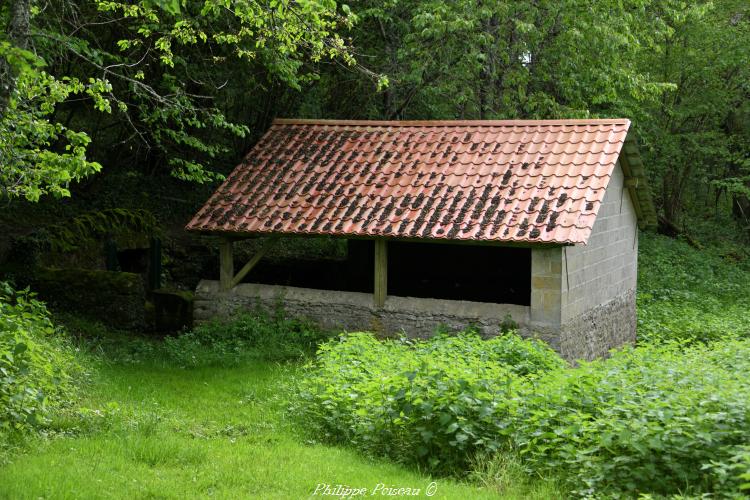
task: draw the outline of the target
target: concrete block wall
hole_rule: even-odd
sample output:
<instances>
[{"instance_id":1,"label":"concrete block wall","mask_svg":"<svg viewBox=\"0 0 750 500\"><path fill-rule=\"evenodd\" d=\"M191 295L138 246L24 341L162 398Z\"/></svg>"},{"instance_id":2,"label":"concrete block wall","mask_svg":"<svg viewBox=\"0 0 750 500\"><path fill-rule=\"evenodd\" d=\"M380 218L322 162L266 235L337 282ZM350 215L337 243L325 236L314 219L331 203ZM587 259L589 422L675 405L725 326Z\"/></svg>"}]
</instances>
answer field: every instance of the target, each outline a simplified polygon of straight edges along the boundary
<instances>
[{"instance_id":1,"label":"concrete block wall","mask_svg":"<svg viewBox=\"0 0 750 500\"><path fill-rule=\"evenodd\" d=\"M549 328L559 328L561 321L562 265L561 254L561 247L541 247L532 249L530 318L531 326L542 329Z\"/></svg>"},{"instance_id":2,"label":"concrete block wall","mask_svg":"<svg viewBox=\"0 0 750 500\"><path fill-rule=\"evenodd\" d=\"M532 333L545 339L567 359L590 359L607 355L609 350L635 340L636 315L635 306L635 293L637 277L637 217L628 192L624 186L625 178L619 163L614 170L587 245L580 245L546 248L532 248L530 327Z\"/></svg>"},{"instance_id":3,"label":"concrete block wall","mask_svg":"<svg viewBox=\"0 0 750 500\"><path fill-rule=\"evenodd\" d=\"M614 170L587 245L578 245L565 247L562 254L561 322L565 323L636 288L637 274L637 217L627 189L624 186L625 178L619 163Z\"/></svg>"},{"instance_id":4,"label":"concrete block wall","mask_svg":"<svg viewBox=\"0 0 750 500\"><path fill-rule=\"evenodd\" d=\"M559 350L567 359L591 359L606 356L611 349L636 340L636 308L635 304L637 277L637 216L628 191L624 186L625 178L619 163L614 170L587 245L565 246L561 251L561 320L559 336Z\"/></svg>"}]
</instances>

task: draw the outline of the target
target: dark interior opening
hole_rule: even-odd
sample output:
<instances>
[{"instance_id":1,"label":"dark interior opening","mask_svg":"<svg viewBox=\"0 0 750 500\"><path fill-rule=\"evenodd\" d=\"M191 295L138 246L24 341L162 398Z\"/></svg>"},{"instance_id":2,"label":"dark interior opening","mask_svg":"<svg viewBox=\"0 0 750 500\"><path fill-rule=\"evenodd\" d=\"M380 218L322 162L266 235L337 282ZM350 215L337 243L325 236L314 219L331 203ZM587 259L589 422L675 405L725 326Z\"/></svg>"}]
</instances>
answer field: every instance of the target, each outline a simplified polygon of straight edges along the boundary
<instances>
[{"instance_id":1,"label":"dark interior opening","mask_svg":"<svg viewBox=\"0 0 750 500\"><path fill-rule=\"evenodd\" d=\"M420 243L388 241L388 295L526 305L530 305L531 275L531 250L527 248ZM320 289L372 293L374 284L374 243L370 240L349 240L345 259L304 259L262 260L244 280L249 282ZM236 269L243 263L235 262Z\"/></svg>"},{"instance_id":2,"label":"dark interior opening","mask_svg":"<svg viewBox=\"0 0 750 500\"><path fill-rule=\"evenodd\" d=\"M392 295L526 305L530 305L531 282L531 251L527 248L396 242L388 244L388 293Z\"/></svg>"},{"instance_id":3,"label":"dark interior opening","mask_svg":"<svg viewBox=\"0 0 750 500\"><path fill-rule=\"evenodd\" d=\"M133 249L127 249L116 251L117 262L121 271L135 273L146 273L148 266L148 248L135 248Z\"/></svg>"}]
</instances>

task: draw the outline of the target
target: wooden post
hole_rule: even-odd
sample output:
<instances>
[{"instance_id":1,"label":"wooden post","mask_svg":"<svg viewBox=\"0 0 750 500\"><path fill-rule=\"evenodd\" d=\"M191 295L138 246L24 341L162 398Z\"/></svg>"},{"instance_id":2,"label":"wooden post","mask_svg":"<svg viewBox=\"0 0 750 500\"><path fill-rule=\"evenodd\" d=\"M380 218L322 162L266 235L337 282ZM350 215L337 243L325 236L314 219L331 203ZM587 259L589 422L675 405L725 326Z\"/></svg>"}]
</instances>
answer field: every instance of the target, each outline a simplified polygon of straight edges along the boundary
<instances>
[{"instance_id":1,"label":"wooden post","mask_svg":"<svg viewBox=\"0 0 750 500\"><path fill-rule=\"evenodd\" d=\"M387 294L387 241L383 239L375 239L374 256L374 306L381 309L384 305Z\"/></svg>"},{"instance_id":2,"label":"wooden post","mask_svg":"<svg viewBox=\"0 0 750 500\"><path fill-rule=\"evenodd\" d=\"M231 238L226 237L222 237L220 241L220 290L227 290L231 289L231 285L234 275L233 251Z\"/></svg>"}]
</instances>

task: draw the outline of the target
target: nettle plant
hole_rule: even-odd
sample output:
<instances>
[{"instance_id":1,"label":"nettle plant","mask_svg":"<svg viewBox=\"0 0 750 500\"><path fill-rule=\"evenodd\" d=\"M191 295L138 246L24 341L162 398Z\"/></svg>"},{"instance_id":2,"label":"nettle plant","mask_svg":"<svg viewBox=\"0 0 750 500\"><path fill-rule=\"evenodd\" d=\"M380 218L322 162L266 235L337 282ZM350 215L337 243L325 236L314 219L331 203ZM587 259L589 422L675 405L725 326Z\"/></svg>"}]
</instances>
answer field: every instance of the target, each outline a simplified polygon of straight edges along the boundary
<instances>
[{"instance_id":1,"label":"nettle plant","mask_svg":"<svg viewBox=\"0 0 750 500\"><path fill-rule=\"evenodd\" d=\"M74 396L74 379L82 370L76 361L66 340L56 329L50 319L45 305L39 301L27 290L15 291L6 282L0 282L0 433L24 432L45 424L51 411L69 402Z\"/></svg>"},{"instance_id":2,"label":"nettle plant","mask_svg":"<svg viewBox=\"0 0 750 500\"><path fill-rule=\"evenodd\" d=\"M368 453L417 464L439 473L463 475L478 455L511 454L528 472L558 477L565 487L582 495L631 496L640 494L711 493L732 496L750 488L747 440L750 429L750 340L729 340L686 348L676 343L624 349L605 359L570 367L543 343L508 334L485 341L470 332L455 336L438 336L427 341L402 339L381 341L366 333L356 333L323 345L299 386L295 412L325 440L352 445Z\"/></svg>"},{"instance_id":3,"label":"nettle plant","mask_svg":"<svg viewBox=\"0 0 750 500\"><path fill-rule=\"evenodd\" d=\"M750 341L726 340L709 346L699 345L685 349L676 343L623 349L609 359L585 363L578 367L548 374L539 379L535 387L524 395L512 422L514 445L531 469L558 473L563 472L571 486L586 494L604 491L638 493L671 494L678 492L739 492L743 464L740 454L750 430L750 381L747 376L750 366Z\"/></svg>"},{"instance_id":4,"label":"nettle plant","mask_svg":"<svg viewBox=\"0 0 750 500\"><path fill-rule=\"evenodd\" d=\"M476 453L499 451L508 443L510 415L518 404L518 396L526 385L546 371L559 369L566 363L542 342L523 340L512 334L485 341L472 332L456 336L439 336L427 341L402 339L380 341L367 333L353 333L322 346L299 388L299 410L307 422L314 422L321 436L332 441L352 444L369 453L387 456L405 462L416 462L436 471L453 472L466 469Z\"/></svg>"}]
</instances>

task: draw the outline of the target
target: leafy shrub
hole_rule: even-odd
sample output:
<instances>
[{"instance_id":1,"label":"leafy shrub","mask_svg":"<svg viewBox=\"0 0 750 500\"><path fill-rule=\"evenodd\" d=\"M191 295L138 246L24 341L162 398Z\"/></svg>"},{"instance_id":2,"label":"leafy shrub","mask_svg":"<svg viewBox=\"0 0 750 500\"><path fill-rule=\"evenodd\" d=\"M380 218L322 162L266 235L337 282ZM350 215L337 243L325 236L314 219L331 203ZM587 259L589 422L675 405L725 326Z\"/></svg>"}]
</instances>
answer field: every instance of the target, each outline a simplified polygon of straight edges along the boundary
<instances>
[{"instance_id":1,"label":"leafy shrub","mask_svg":"<svg viewBox=\"0 0 750 500\"><path fill-rule=\"evenodd\" d=\"M740 492L747 496L750 491L750 445L741 445L726 451L729 458L723 461L713 461L709 464L703 464L702 469L714 479L717 486L717 490L735 493Z\"/></svg>"},{"instance_id":2,"label":"leafy shrub","mask_svg":"<svg viewBox=\"0 0 750 500\"><path fill-rule=\"evenodd\" d=\"M539 343L510 335L484 341L471 334L422 341L390 340L382 342L362 332L323 345L300 385L296 410L319 435L331 441L349 443L369 453L384 454L401 461L418 463L438 472L463 474L473 455L511 451L529 471L562 477L568 487L583 495L594 494L616 495L722 492L737 495L750 474L747 436L750 431L750 340L727 340L685 348L675 343L624 349L609 358L570 368L555 354Z\"/></svg>"},{"instance_id":3,"label":"leafy shrub","mask_svg":"<svg viewBox=\"0 0 750 500\"><path fill-rule=\"evenodd\" d=\"M168 357L184 366L219 365L230 366L252 357L270 360L284 360L297 359L314 353L319 343L331 336L308 322L297 319L286 319L280 312L272 316L259 311L235 316L229 321L215 321L198 326L192 330L175 337L167 337L163 346Z\"/></svg>"},{"instance_id":4,"label":"leafy shrub","mask_svg":"<svg viewBox=\"0 0 750 500\"><path fill-rule=\"evenodd\" d=\"M213 366L234 366L247 360L260 359L275 361L297 360L313 354L320 343L330 338L330 334L303 320L285 318L280 309L273 316L259 310L254 312L239 314L228 320L217 320L196 326L194 329L161 339L146 335L138 335L131 332L113 329L98 322L75 315L57 314L56 318L65 325L67 331L75 338L81 339L80 346L96 353L104 353L107 361L129 364L174 364L184 367Z\"/></svg>"},{"instance_id":5,"label":"leafy shrub","mask_svg":"<svg viewBox=\"0 0 750 500\"><path fill-rule=\"evenodd\" d=\"M81 368L76 361L71 348L66 340L54 326L43 303L35 299L29 291L15 291L6 283L0 281L0 433L7 434L18 431L27 431L46 423L51 410L62 406L72 398L74 391L74 376L81 373Z\"/></svg>"},{"instance_id":6,"label":"leafy shrub","mask_svg":"<svg viewBox=\"0 0 750 500\"><path fill-rule=\"evenodd\" d=\"M698 251L682 241L643 233L639 245L638 333L639 343L650 343L677 340L689 342L706 342L730 336L750 337L750 270L747 265L721 256L718 251Z\"/></svg>"},{"instance_id":7,"label":"leafy shrub","mask_svg":"<svg viewBox=\"0 0 750 500\"><path fill-rule=\"evenodd\" d=\"M368 333L353 333L322 346L315 361L308 368L308 376L300 385L297 409L304 418L307 426L315 424L319 433L330 440L350 443L370 453L388 455L402 461L419 463L438 471L464 470L475 453L496 451L505 443L508 432L508 415L518 403L517 398L527 380L549 370L561 368L565 362L541 342L522 340L514 334L485 341L475 334L467 333L456 336L439 336L426 341L388 340L381 342Z\"/></svg>"},{"instance_id":8,"label":"leafy shrub","mask_svg":"<svg viewBox=\"0 0 750 500\"><path fill-rule=\"evenodd\" d=\"M622 350L609 359L585 364L577 368L551 373L539 379L533 389L524 395L511 424L515 446L531 467L538 470L566 471L571 481L591 492L604 490L669 494L689 488L698 491L716 491L725 487L721 476L709 474L710 469L718 470L717 464L730 465L738 447L746 443L750 429L750 341L731 340L717 343L712 347L698 345L682 351L674 345L653 346Z\"/></svg>"}]
</instances>

